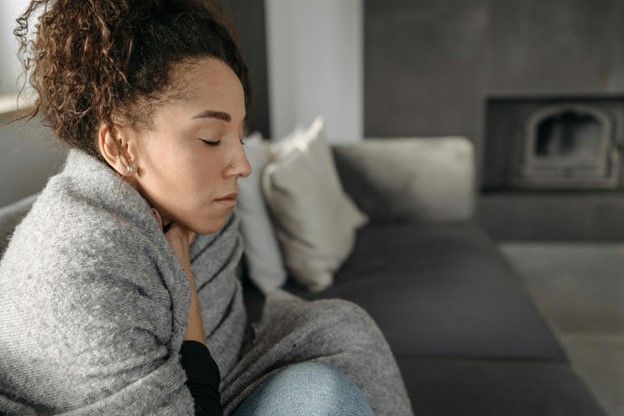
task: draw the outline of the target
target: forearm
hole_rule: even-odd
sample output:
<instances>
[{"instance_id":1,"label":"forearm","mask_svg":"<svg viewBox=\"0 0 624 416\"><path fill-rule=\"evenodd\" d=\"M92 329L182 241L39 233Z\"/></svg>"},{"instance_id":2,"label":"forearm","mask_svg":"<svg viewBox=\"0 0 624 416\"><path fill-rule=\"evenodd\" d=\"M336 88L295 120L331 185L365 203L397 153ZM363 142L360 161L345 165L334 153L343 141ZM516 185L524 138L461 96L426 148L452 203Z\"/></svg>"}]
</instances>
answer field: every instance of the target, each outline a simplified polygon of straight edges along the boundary
<instances>
[{"instance_id":1,"label":"forearm","mask_svg":"<svg viewBox=\"0 0 624 416\"><path fill-rule=\"evenodd\" d=\"M184 340L192 340L200 342L206 346L205 336L199 300L197 294L194 277L192 271L190 261L185 261L183 265L186 273L190 288L191 294L191 300L188 315L188 319L186 331L184 336Z\"/></svg>"},{"instance_id":2,"label":"forearm","mask_svg":"<svg viewBox=\"0 0 624 416\"><path fill-rule=\"evenodd\" d=\"M195 281L189 261L182 261L186 273L191 291L191 298L186 331L181 349L182 364L187 375L187 385L195 403L195 416L209 415L214 416L223 416L223 409L221 404L219 391L220 377L219 369L206 346L199 302L196 291Z\"/></svg>"}]
</instances>

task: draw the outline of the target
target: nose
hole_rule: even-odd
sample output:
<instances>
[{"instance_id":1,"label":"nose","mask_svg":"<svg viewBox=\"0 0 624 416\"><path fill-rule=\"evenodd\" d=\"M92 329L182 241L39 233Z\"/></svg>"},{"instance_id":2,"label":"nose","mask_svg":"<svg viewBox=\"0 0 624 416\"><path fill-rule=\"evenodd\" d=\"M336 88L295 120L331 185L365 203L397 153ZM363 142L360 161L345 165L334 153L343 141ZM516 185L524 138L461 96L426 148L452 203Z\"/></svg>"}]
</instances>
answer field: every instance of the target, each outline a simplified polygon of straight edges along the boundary
<instances>
[{"instance_id":1,"label":"nose","mask_svg":"<svg viewBox=\"0 0 624 416\"><path fill-rule=\"evenodd\" d=\"M242 177L246 177L250 175L252 171L252 167L248 160L244 151L240 145L240 150L232 160L229 166L230 175L238 176Z\"/></svg>"}]
</instances>

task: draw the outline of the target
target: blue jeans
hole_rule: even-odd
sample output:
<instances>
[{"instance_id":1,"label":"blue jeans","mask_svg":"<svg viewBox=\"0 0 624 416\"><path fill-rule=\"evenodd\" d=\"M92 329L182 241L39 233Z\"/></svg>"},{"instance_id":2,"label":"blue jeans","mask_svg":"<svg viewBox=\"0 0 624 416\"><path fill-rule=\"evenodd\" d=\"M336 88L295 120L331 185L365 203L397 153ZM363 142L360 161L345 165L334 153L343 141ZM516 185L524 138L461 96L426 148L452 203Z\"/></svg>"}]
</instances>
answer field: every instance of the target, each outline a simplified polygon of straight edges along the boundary
<instances>
[{"instance_id":1,"label":"blue jeans","mask_svg":"<svg viewBox=\"0 0 624 416\"><path fill-rule=\"evenodd\" d=\"M261 384L233 411L232 416L367 416L374 416L373 412L368 402L356 385L342 373L330 365L316 362L302 362L290 366L280 371Z\"/></svg>"}]
</instances>

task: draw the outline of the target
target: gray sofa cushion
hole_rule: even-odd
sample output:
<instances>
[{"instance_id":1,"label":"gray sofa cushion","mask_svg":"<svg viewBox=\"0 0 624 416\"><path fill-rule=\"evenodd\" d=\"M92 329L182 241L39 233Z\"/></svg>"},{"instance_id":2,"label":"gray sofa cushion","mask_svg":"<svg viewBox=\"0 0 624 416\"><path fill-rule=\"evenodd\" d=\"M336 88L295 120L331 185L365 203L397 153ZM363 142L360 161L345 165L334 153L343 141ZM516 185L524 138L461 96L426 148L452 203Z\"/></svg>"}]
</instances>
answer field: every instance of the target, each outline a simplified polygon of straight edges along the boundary
<instances>
[{"instance_id":1,"label":"gray sofa cushion","mask_svg":"<svg viewBox=\"0 0 624 416\"><path fill-rule=\"evenodd\" d=\"M422 359L398 355L397 362L401 370L416 415L425 416L448 416L467 415L490 416L607 416L591 392L569 367L554 363L472 361L445 359Z\"/></svg>"},{"instance_id":2,"label":"gray sofa cushion","mask_svg":"<svg viewBox=\"0 0 624 416\"><path fill-rule=\"evenodd\" d=\"M332 147L333 154L342 186L358 207L368 215L371 223L405 222L436 223L464 222L472 217L475 195L474 146L470 140L464 137L438 137L434 138L413 137L399 138L367 139L358 143L336 145Z\"/></svg>"},{"instance_id":3,"label":"gray sofa cushion","mask_svg":"<svg viewBox=\"0 0 624 416\"><path fill-rule=\"evenodd\" d=\"M395 353L434 357L513 358L548 360L567 362L567 357L529 296L520 279L484 233L475 225L445 225L388 224L384 225L370 225L358 230L354 251L337 273L333 286L314 297L337 297L351 300L366 309L383 331ZM301 295L300 290L290 282L284 288Z\"/></svg>"}]
</instances>

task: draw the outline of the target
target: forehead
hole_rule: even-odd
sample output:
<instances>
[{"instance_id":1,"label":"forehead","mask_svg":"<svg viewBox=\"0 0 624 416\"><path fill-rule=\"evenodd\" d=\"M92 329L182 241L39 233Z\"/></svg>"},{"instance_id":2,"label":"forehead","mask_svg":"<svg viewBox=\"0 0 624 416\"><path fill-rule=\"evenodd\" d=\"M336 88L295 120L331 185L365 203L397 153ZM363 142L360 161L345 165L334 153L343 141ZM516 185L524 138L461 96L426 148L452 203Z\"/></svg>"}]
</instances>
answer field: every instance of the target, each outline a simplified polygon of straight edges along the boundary
<instances>
[{"instance_id":1,"label":"forehead","mask_svg":"<svg viewBox=\"0 0 624 416\"><path fill-rule=\"evenodd\" d=\"M171 96L175 100L193 106L198 106L200 110L208 109L218 111L225 111L244 114L245 110L245 101L243 88L239 79L232 69L225 63L215 58L202 58L193 61L177 64L171 74Z\"/></svg>"}]
</instances>

